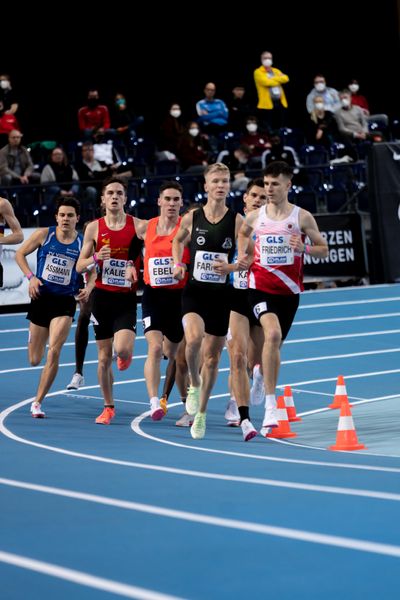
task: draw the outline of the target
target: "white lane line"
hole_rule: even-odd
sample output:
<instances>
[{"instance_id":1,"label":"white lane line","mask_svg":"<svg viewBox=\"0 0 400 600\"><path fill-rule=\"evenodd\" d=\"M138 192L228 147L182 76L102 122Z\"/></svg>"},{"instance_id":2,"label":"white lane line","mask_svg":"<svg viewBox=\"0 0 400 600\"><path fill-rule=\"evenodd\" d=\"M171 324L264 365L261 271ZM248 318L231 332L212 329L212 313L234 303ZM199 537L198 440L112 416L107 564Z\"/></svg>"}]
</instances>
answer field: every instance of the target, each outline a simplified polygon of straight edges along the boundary
<instances>
[{"instance_id":1,"label":"white lane line","mask_svg":"<svg viewBox=\"0 0 400 600\"><path fill-rule=\"evenodd\" d=\"M332 323L330 322L337 323L339 319L340 322L351 321L375 319L380 319L396 317L400 316L400 312L394 312L388 313L371 314L347 317L339 317L319 319L303 320L295 320L292 326L298 326L315 324ZM17 328L0 330L0 334L7 333L28 332L30 328L24 327L26 328ZM138 336L134 339L139 340L145 339L145 336ZM63 345L74 345L74 342L69 342ZM72 324L71 329L76 328L76 324ZM89 343L94 344L96 340L90 340Z\"/></svg>"},{"instance_id":2,"label":"white lane line","mask_svg":"<svg viewBox=\"0 0 400 600\"><path fill-rule=\"evenodd\" d=\"M299 464L319 467L342 468L366 471L394 473L400 473L400 468L375 466L351 463L345 463L285 458L216 449L184 443L173 442L146 433L140 429L140 422L151 413L148 411L137 417L131 423L131 427L134 432L153 441L176 447L226 456L230 456L290 464ZM109 458L97 455L92 455L64 449L64 448L47 445L19 437L7 428L4 423L9 414L33 401L34 396L7 408L0 413L0 433L17 442L68 456L127 467L180 474L188 474L186 471L159 466ZM48 394L46 397L59 395L59 391ZM94 388L100 386L86 386L85 389ZM181 405L180 401L170 406ZM128 382L118 382L123 385Z\"/></svg>"},{"instance_id":3,"label":"white lane line","mask_svg":"<svg viewBox=\"0 0 400 600\"><path fill-rule=\"evenodd\" d=\"M395 297L385 298L380 298L364 299L360 300L342 301L322 303L308 304L300 305L298 310L313 308L311 309L339 306L344 306L359 305L361 301L363 304L367 304L389 302L398 302L400 299L400 295L399 297Z\"/></svg>"},{"instance_id":4,"label":"white lane line","mask_svg":"<svg viewBox=\"0 0 400 600\"><path fill-rule=\"evenodd\" d=\"M400 333L400 329L394 329L390 330L383 330L370 332L354 333L344 334L325 336L312 337L306 338L299 338L292 340L285 340L284 344L294 344L321 341L352 338L366 337L391 334L389 335Z\"/></svg>"},{"instance_id":5,"label":"white lane line","mask_svg":"<svg viewBox=\"0 0 400 600\"><path fill-rule=\"evenodd\" d=\"M40 573L68 581L77 584L107 592L113 593L128 598L142 600L181 600L179 597L161 593L156 591L126 584L96 576L91 575L88 573L64 567L54 564L11 553L0 551L0 562L6 563L14 566Z\"/></svg>"},{"instance_id":6,"label":"white lane line","mask_svg":"<svg viewBox=\"0 0 400 600\"><path fill-rule=\"evenodd\" d=\"M347 317L337 316L333 318L322 319L304 320L299 321L295 320L292 326L301 325L320 324L334 322L334 323L348 321L365 320L370 319L387 318L396 317L400 316L399 311L394 313L390 313L372 314L356 316Z\"/></svg>"},{"instance_id":7,"label":"white lane line","mask_svg":"<svg viewBox=\"0 0 400 600\"><path fill-rule=\"evenodd\" d=\"M139 503L102 496L78 492L70 490L15 481L0 478L0 484L12 486L40 492L129 510L206 525L214 526L288 539L367 552L400 558L400 546L332 535L303 530L274 526L251 522L199 514L187 511L170 509L154 505Z\"/></svg>"}]
</instances>

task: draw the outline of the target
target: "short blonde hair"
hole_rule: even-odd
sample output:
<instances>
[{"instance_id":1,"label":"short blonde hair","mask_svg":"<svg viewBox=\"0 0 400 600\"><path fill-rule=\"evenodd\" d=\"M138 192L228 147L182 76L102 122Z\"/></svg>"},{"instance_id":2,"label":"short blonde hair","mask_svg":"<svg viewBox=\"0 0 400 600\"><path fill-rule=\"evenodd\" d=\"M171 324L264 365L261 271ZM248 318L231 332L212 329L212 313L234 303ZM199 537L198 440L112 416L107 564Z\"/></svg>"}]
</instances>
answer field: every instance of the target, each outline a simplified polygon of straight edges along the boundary
<instances>
[{"instance_id":1,"label":"short blonde hair","mask_svg":"<svg viewBox=\"0 0 400 600\"><path fill-rule=\"evenodd\" d=\"M208 175L219 171L224 172L229 175L230 175L230 171L228 167L223 163L217 163L219 162L208 165L204 171L204 175L205 179Z\"/></svg>"}]
</instances>

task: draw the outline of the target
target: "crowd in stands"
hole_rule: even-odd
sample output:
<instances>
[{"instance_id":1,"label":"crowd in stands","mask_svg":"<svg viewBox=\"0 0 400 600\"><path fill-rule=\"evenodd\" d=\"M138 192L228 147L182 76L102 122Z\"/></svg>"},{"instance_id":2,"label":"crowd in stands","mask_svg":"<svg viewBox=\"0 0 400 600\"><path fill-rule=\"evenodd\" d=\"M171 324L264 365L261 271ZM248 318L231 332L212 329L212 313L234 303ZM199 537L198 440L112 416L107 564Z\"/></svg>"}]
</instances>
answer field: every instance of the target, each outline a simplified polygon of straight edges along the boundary
<instances>
[{"instance_id":1,"label":"crowd in stands","mask_svg":"<svg viewBox=\"0 0 400 600\"><path fill-rule=\"evenodd\" d=\"M350 196L365 187L365 160L369 145L386 139L390 136L387 115L371 115L368 100L361 94L358 81L352 78L341 91L329 87L323 75L318 73L305 100L307 114L302 128L291 128L287 118L288 100L284 89L290 77L274 66L272 52L266 51L261 54L261 65L253 71L258 100L256 107L250 101L243 85L235 85L227 102L217 96L217 85L211 81L204 85L204 97L196 103L190 115L183 116L181 106L177 101L171 104L156 134L150 133L145 120L130 109L126 97L116 92L112 108L102 103L98 89L88 89L85 104L78 110L77 121L80 137L73 142L46 141L24 144L18 117L19 100L14 94L9 74L0 74L0 195L10 199L23 226L45 224L52 216L52 205L55 195L76 196L82 201L84 219L96 217L99 209L99 190L103 179L117 173L128 179L131 211L152 217L156 210L153 191L164 177L178 177L184 187L185 199L188 203L202 200L201 176L206 166L217 160L226 164L232 172L232 197L242 194L250 178L258 175L265 166L274 160L284 160L297 169L291 198L297 203L305 202L310 211L340 209L340 202L335 205L328 198L332 189L344 191L341 202L346 207ZM338 187L333 171L345 165L348 173Z\"/></svg>"}]
</instances>

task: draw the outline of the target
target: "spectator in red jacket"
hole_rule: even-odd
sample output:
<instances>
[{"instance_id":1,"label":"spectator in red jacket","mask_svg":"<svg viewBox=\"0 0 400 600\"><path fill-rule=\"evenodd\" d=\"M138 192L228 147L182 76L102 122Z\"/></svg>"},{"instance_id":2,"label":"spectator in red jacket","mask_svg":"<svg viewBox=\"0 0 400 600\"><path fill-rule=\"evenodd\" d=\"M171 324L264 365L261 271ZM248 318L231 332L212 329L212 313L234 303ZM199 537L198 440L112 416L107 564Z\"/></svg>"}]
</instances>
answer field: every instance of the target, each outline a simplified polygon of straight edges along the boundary
<instances>
[{"instance_id":1,"label":"spectator in red jacket","mask_svg":"<svg viewBox=\"0 0 400 600\"><path fill-rule=\"evenodd\" d=\"M89 90L88 95L87 105L80 108L78 112L78 122L80 131L85 139L90 139L97 135L104 135L109 138L112 134L109 110L107 106L100 103L99 94L98 90L94 89L93 90Z\"/></svg>"}]
</instances>

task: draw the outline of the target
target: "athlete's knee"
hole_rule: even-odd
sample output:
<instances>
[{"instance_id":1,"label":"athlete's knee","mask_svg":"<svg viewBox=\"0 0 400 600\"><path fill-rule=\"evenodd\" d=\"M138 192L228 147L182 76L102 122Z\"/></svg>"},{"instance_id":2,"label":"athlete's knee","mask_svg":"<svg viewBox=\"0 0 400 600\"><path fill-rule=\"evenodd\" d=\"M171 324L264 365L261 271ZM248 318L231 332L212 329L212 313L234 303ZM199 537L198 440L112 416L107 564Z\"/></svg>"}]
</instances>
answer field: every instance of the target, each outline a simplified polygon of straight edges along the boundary
<instances>
[{"instance_id":1,"label":"athlete's knee","mask_svg":"<svg viewBox=\"0 0 400 600\"><path fill-rule=\"evenodd\" d=\"M157 360L161 360L161 359L163 355L163 344L158 342L154 343L149 344L148 351L148 356L150 356L154 359Z\"/></svg>"},{"instance_id":2,"label":"athlete's knee","mask_svg":"<svg viewBox=\"0 0 400 600\"><path fill-rule=\"evenodd\" d=\"M242 349L238 348L234 348L231 354L232 369L236 370L241 369L245 369L247 365L247 355Z\"/></svg>"},{"instance_id":3,"label":"athlete's knee","mask_svg":"<svg viewBox=\"0 0 400 600\"><path fill-rule=\"evenodd\" d=\"M282 341L282 335L279 327L270 327L265 333L264 331L265 337L265 344L279 347Z\"/></svg>"}]
</instances>

